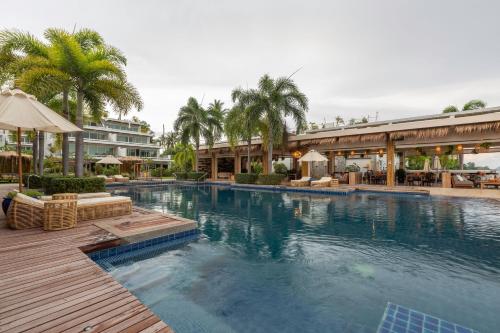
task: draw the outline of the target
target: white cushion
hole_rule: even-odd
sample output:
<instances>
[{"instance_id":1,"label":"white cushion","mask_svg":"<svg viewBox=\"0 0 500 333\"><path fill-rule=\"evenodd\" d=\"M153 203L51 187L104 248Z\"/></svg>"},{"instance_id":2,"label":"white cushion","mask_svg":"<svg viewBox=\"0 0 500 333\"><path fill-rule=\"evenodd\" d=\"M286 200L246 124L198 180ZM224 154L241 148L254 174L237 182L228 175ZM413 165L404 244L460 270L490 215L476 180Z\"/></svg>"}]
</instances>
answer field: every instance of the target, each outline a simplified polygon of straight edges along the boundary
<instances>
[{"instance_id":1,"label":"white cushion","mask_svg":"<svg viewBox=\"0 0 500 333\"><path fill-rule=\"evenodd\" d=\"M26 204L40 208L44 208L44 202L35 198L30 197L25 195L21 193L17 193L14 199L14 200Z\"/></svg>"},{"instance_id":2,"label":"white cushion","mask_svg":"<svg viewBox=\"0 0 500 333\"><path fill-rule=\"evenodd\" d=\"M464 181L464 178L460 175L458 175L456 176L459 181L462 182Z\"/></svg>"},{"instance_id":3,"label":"white cushion","mask_svg":"<svg viewBox=\"0 0 500 333\"><path fill-rule=\"evenodd\" d=\"M114 196L110 197L91 198L83 199L79 199L77 202L77 206L81 207L90 206L97 204L108 203L113 203L123 201L130 201L132 200L128 197L122 196Z\"/></svg>"}]
</instances>

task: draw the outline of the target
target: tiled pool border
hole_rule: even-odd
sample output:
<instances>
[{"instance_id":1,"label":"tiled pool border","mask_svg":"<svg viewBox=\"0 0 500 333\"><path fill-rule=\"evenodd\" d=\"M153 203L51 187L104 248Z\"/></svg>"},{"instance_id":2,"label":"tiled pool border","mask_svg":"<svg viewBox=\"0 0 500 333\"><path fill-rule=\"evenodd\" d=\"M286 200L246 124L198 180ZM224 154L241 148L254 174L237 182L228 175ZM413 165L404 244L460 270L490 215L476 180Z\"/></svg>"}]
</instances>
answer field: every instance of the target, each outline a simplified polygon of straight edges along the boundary
<instances>
[{"instance_id":1,"label":"tiled pool border","mask_svg":"<svg viewBox=\"0 0 500 333\"><path fill-rule=\"evenodd\" d=\"M199 238L200 232L198 228L186 231L180 232L163 236L152 238L142 241L118 246L87 253L88 257L95 261L106 259L119 255L129 253L136 254L135 251L145 249L152 249L156 246L161 245L166 247L173 246Z\"/></svg>"},{"instance_id":2,"label":"tiled pool border","mask_svg":"<svg viewBox=\"0 0 500 333\"><path fill-rule=\"evenodd\" d=\"M451 333L479 333L478 331L456 324L447 321L424 313L389 302L388 302L381 321L377 330L377 333Z\"/></svg>"}]
</instances>

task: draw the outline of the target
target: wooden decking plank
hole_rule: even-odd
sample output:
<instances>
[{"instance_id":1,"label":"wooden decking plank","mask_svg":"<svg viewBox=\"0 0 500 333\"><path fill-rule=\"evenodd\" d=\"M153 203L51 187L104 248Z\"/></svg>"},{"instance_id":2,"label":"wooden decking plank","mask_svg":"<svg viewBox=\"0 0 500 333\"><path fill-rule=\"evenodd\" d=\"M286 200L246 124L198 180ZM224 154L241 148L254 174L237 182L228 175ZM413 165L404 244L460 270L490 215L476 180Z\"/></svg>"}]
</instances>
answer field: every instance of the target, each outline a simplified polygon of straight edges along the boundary
<instances>
[{"instance_id":1,"label":"wooden decking plank","mask_svg":"<svg viewBox=\"0 0 500 333\"><path fill-rule=\"evenodd\" d=\"M103 312L109 311L119 306L130 303L136 299L131 294L126 291L120 290L111 292L64 309L56 313L57 317L53 316L49 318L47 317L42 317L23 325L17 327L12 330L21 332L24 330L29 328L31 332L42 332L51 329L55 326L73 321L75 325L86 320L85 318L95 317L97 313L103 309Z\"/></svg>"},{"instance_id":2,"label":"wooden decking plank","mask_svg":"<svg viewBox=\"0 0 500 333\"><path fill-rule=\"evenodd\" d=\"M70 331L81 332L85 326L93 326L93 331L160 332L172 332L170 328L156 316L133 295L106 273L81 251L79 247L93 248L95 244L117 238L108 232L95 226L93 222L112 221L130 222L143 221L152 224L164 222L175 223L176 218L134 207L131 215L120 217L78 223L77 228L54 232L46 232L39 228L20 230L12 230L1 228L2 223L0 218L0 279L2 286L0 293L0 332L63 332Z\"/></svg>"}]
</instances>

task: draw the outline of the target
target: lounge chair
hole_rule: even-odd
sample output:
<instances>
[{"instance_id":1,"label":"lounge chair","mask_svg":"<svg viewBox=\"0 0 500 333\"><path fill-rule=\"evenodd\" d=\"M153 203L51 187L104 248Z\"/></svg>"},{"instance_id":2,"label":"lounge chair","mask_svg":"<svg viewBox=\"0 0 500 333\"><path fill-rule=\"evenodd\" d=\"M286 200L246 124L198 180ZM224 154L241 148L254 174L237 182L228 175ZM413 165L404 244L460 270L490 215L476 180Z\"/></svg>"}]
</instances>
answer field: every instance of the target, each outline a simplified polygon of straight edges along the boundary
<instances>
[{"instance_id":1,"label":"lounge chair","mask_svg":"<svg viewBox=\"0 0 500 333\"><path fill-rule=\"evenodd\" d=\"M463 176L459 175L453 175L452 180L452 184L453 188L472 188L474 187L474 183L471 181L464 178Z\"/></svg>"},{"instance_id":2,"label":"lounge chair","mask_svg":"<svg viewBox=\"0 0 500 333\"><path fill-rule=\"evenodd\" d=\"M81 193L77 194L77 199L85 199L94 198L109 197L112 195L108 192L97 192L95 193ZM40 200L45 201L49 201L57 198L53 197L58 195L53 195L51 196L42 196L41 195Z\"/></svg>"},{"instance_id":3,"label":"lounge chair","mask_svg":"<svg viewBox=\"0 0 500 333\"><path fill-rule=\"evenodd\" d=\"M23 229L44 226L48 217L54 219L57 217L54 213L47 215L46 209L64 209L69 207L60 204L64 202L74 202L74 198L77 194L57 194L53 196L54 200L44 201L29 197L19 192L14 198L7 212L7 222L8 226L14 229ZM76 200L76 205L77 221L82 221L132 214L132 200L128 197L116 196L104 197L80 199ZM56 229L53 226L51 230L58 230L62 228ZM71 227L69 223L67 227Z\"/></svg>"},{"instance_id":4,"label":"lounge chair","mask_svg":"<svg viewBox=\"0 0 500 333\"><path fill-rule=\"evenodd\" d=\"M311 181L311 177L302 177L301 179L297 180L291 180L291 186L296 187L300 187L309 186Z\"/></svg>"},{"instance_id":5,"label":"lounge chair","mask_svg":"<svg viewBox=\"0 0 500 333\"><path fill-rule=\"evenodd\" d=\"M321 179L313 181L311 181L311 187L329 187L332 181L332 178L328 176L326 177L322 177Z\"/></svg>"},{"instance_id":6,"label":"lounge chair","mask_svg":"<svg viewBox=\"0 0 500 333\"><path fill-rule=\"evenodd\" d=\"M129 182L129 177L125 177L121 175L116 175L113 177L115 182Z\"/></svg>"},{"instance_id":7,"label":"lounge chair","mask_svg":"<svg viewBox=\"0 0 500 333\"><path fill-rule=\"evenodd\" d=\"M45 230L60 230L76 227L77 211L77 204L76 195L72 198L61 200L42 201L25 195L21 193L17 193L11 203L7 213L7 223L10 228L17 229L23 229L43 226Z\"/></svg>"},{"instance_id":8,"label":"lounge chair","mask_svg":"<svg viewBox=\"0 0 500 333\"><path fill-rule=\"evenodd\" d=\"M106 175L97 175L97 177L102 178L105 180L105 183L112 183L114 182L114 178L105 176Z\"/></svg>"}]
</instances>

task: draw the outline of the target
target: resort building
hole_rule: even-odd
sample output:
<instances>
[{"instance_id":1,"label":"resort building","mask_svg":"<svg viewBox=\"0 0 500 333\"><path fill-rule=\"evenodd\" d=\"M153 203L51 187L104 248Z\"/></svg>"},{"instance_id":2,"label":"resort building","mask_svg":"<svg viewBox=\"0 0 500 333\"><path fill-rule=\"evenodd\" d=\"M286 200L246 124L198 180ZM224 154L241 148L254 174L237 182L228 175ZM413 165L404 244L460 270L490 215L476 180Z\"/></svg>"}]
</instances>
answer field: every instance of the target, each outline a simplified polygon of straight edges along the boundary
<instances>
[{"instance_id":1,"label":"resort building","mask_svg":"<svg viewBox=\"0 0 500 333\"><path fill-rule=\"evenodd\" d=\"M154 133L149 131L143 133L140 123L127 120L110 119L108 118L99 123L91 122L84 125L84 151L87 156L94 157L101 157L109 155L117 157L136 157L144 159L159 159L160 155L160 146L153 142ZM74 154L75 150L74 139L74 134L70 138L70 153Z\"/></svg>"},{"instance_id":2,"label":"resort building","mask_svg":"<svg viewBox=\"0 0 500 333\"><path fill-rule=\"evenodd\" d=\"M476 110L373 122L347 126L335 127L332 123L321 129L311 130L299 135L289 134L287 147L278 147L273 150L273 160L284 158L291 158L293 169L297 176L311 174L309 162L298 166L298 159L309 150L314 149L327 156L328 160L323 169L324 173L340 176L345 172L347 166L357 160L361 171L379 172L385 175L380 181L386 186L395 186L395 172L399 169L406 169L406 158L410 156L424 156L433 157L452 154L458 155L500 152L500 106ZM212 149L206 146L201 146L199 167L214 179L223 178L228 174L246 172L247 142L241 142L234 149L226 141L214 145ZM262 146L262 139L256 138L252 141L251 152L252 160L267 161L267 152ZM443 186L450 186L448 179L451 173L464 173L464 170L444 170L439 174L444 174ZM266 163L263 163L264 173L269 173Z\"/></svg>"}]
</instances>

